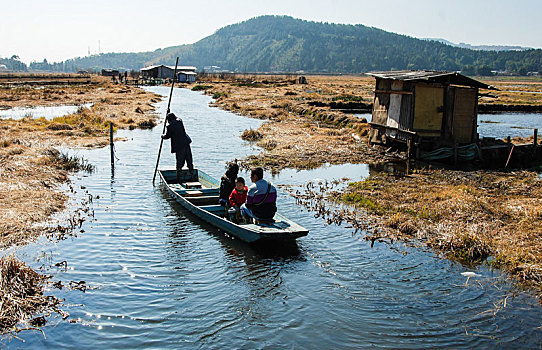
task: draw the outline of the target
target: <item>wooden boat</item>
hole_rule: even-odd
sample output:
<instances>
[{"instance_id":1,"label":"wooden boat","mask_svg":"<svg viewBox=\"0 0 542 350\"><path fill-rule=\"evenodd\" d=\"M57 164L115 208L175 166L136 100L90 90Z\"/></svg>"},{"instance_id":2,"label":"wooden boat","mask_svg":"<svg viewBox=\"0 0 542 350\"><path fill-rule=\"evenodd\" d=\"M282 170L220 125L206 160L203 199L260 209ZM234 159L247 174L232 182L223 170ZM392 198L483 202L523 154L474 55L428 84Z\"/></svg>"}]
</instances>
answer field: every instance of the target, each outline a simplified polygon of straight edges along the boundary
<instances>
[{"instance_id":1,"label":"wooden boat","mask_svg":"<svg viewBox=\"0 0 542 350\"><path fill-rule=\"evenodd\" d=\"M308 230L278 213L275 214L274 222L237 224L227 219L225 208L218 204L220 182L199 169L194 169L195 174L192 179L187 169L183 169L181 176L181 183L178 182L177 177L176 170L159 170L161 182L167 190L170 195L182 206L202 219L224 231L231 236L250 243L262 241L268 241L293 240L308 234Z\"/></svg>"}]
</instances>

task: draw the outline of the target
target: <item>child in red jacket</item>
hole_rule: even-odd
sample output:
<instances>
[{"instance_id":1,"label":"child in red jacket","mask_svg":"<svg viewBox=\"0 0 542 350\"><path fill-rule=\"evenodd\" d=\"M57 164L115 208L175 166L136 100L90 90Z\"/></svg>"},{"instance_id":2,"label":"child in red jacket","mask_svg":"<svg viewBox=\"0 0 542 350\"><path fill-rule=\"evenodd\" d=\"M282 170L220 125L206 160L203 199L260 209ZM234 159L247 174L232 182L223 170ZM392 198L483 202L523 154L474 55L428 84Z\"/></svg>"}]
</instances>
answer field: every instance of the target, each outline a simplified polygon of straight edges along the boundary
<instances>
[{"instance_id":1,"label":"child in red jacket","mask_svg":"<svg viewBox=\"0 0 542 350\"><path fill-rule=\"evenodd\" d=\"M247 194L248 190L243 177L237 177L235 181L235 187L229 197L229 200L231 207L228 211L230 215L230 219L235 219L231 221L239 222L240 216L240 206L246 202Z\"/></svg>"}]
</instances>

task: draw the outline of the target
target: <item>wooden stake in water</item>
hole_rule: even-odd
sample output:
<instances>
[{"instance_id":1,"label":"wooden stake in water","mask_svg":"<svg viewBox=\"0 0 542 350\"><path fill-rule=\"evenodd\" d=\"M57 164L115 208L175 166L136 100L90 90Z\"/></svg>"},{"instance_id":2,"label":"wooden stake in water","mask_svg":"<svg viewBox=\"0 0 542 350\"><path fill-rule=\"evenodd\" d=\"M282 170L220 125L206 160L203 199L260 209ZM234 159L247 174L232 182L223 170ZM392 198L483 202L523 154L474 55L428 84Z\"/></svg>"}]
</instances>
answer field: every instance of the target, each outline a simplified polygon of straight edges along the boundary
<instances>
[{"instance_id":1,"label":"wooden stake in water","mask_svg":"<svg viewBox=\"0 0 542 350\"><path fill-rule=\"evenodd\" d=\"M110 129L109 127L110 133L110 147L111 163L112 168L114 165L114 151L113 134L113 124L114 123L110 122Z\"/></svg>"}]
</instances>

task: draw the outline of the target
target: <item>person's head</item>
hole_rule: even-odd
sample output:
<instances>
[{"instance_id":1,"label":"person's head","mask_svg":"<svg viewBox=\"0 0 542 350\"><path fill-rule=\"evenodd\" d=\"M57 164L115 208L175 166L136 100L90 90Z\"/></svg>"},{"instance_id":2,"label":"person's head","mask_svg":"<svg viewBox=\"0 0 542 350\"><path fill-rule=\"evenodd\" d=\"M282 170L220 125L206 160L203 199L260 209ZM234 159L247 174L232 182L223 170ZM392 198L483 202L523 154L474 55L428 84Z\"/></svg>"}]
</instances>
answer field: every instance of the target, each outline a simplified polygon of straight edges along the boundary
<instances>
[{"instance_id":1,"label":"person's head","mask_svg":"<svg viewBox=\"0 0 542 350\"><path fill-rule=\"evenodd\" d=\"M171 113L167 114L166 118L168 122L171 122L175 120L176 119L177 119L176 115L174 113Z\"/></svg>"},{"instance_id":2,"label":"person's head","mask_svg":"<svg viewBox=\"0 0 542 350\"><path fill-rule=\"evenodd\" d=\"M243 177L237 177L235 181L235 186L238 191L241 191L245 189L245 181Z\"/></svg>"},{"instance_id":3,"label":"person's head","mask_svg":"<svg viewBox=\"0 0 542 350\"><path fill-rule=\"evenodd\" d=\"M228 166L226 173L228 174L230 178L234 178L237 176L239 169L239 167L237 163L230 163Z\"/></svg>"},{"instance_id":4,"label":"person's head","mask_svg":"<svg viewBox=\"0 0 542 350\"><path fill-rule=\"evenodd\" d=\"M252 182L256 182L262 179L263 179L263 168L259 167L255 168L253 168L251 172L251 180Z\"/></svg>"}]
</instances>

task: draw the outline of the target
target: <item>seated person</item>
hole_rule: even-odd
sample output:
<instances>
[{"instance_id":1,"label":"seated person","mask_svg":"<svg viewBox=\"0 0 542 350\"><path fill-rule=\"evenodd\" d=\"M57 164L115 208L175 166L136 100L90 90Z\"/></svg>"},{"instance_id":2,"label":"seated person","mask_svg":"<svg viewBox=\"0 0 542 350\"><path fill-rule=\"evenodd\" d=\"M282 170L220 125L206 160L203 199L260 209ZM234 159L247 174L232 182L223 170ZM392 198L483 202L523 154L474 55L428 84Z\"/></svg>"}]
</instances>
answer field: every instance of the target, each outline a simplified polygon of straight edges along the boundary
<instances>
[{"instance_id":1,"label":"seated person","mask_svg":"<svg viewBox=\"0 0 542 350\"><path fill-rule=\"evenodd\" d=\"M220 188L219 195L219 204L225 207L228 207L229 196L235 187L235 182L239 170L239 166L235 163L230 163L225 174L221 178Z\"/></svg>"},{"instance_id":2,"label":"seated person","mask_svg":"<svg viewBox=\"0 0 542 350\"><path fill-rule=\"evenodd\" d=\"M240 209L241 205L245 203L247 196L248 189L245 184L245 180L241 177L238 177L235 182L235 187L229 197L229 203L231 207L229 211L231 221L238 223L240 222Z\"/></svg>"},{"instance_id":3,"label":"seated person","mask_svg":"<svg viewBox=\"0 0 542 350\"><path fill-rule=\"evenodd\" d=\"M263 169L259 167L253 169L251 172L251 180L253 183L248 189L246 202L242 207L242 212L259 221L273 221L273 218L277 210L276 204L277 194L276 188L269 182L263 179Z\"/></svg>"}]
</instances>

